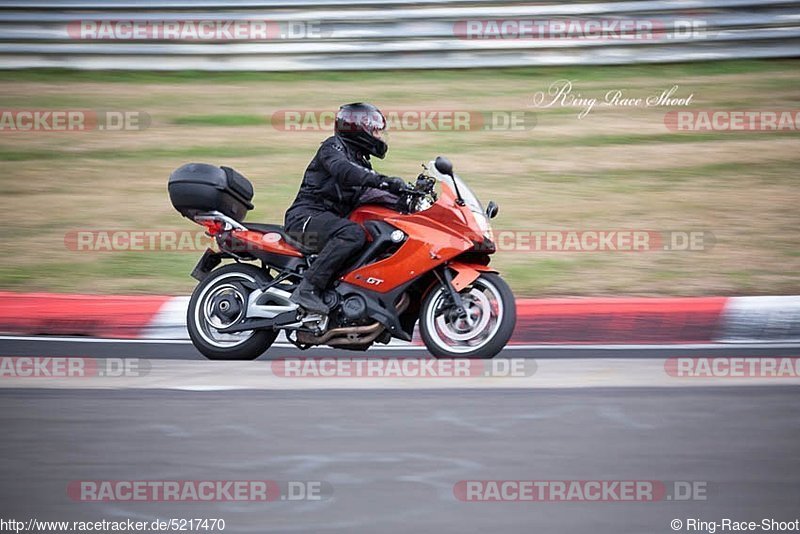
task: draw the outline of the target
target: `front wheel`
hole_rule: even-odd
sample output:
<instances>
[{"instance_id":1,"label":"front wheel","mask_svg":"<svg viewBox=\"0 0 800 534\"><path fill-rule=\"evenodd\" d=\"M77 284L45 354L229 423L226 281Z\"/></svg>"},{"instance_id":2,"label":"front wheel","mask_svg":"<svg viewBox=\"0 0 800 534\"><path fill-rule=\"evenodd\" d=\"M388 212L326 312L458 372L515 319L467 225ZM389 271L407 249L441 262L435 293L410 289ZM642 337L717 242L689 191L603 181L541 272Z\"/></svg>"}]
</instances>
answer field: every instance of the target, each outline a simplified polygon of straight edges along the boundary
<instances>
[{"instance_id":1,"label":"front wheel","mask_svg":"<svg viewBox=\"0 0 800 534\"><path fill-rule=\"evenodd\" d=\"M277 337L278 331L254 330L230 334L218 332L242 318L246 312L250 292L246 286L262 285L270 281L268 274L252 265L238 263L225 266L211 272L195 289L189 303L187 315L187 328L193 344L203 355L212 360L253 360L266 351Z\"/></svg>"},{"instance_id":2,"label":"front wheel","mask_svg":"<svg viewBox=\"0 0 800 534\"><path fill-rule=\"evenodd\" d=\"M483 273L471 285L460 292L465 313L459 315L455 313L447 290L443 287L434 288L423 301L420 317L420 331L423 341L430 352L435 356L441 358L462 358L485 359L493 358L505 347L513 332L516 322L516 308L514 296L506 282L495 273Z\"/></svg>"}]
</instances>

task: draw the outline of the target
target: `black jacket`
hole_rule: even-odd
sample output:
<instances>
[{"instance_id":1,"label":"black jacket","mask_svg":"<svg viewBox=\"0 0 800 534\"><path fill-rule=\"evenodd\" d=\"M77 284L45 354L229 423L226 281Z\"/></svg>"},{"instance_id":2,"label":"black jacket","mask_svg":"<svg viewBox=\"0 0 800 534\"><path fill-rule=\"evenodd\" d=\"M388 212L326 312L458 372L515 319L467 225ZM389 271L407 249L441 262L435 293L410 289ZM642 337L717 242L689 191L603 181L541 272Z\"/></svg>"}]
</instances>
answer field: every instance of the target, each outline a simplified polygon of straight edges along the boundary
<instances>
[{"instance_id":1,"label":"black jacket","mask_svg":"<svg viewBox=\"0 0 800 534\"><path fill-rule=\"evenodd\" d=\"M293 203L287 211L285 218L285 227L293 226L310 215L324 211L332 212L341 217L346 217L357 205L361 194L369 187L378 185L386 177L372 170L368 157L356 151L337 136L332 136L324 141L306 169L299 191Z\"/></svg>"}]
</instances>

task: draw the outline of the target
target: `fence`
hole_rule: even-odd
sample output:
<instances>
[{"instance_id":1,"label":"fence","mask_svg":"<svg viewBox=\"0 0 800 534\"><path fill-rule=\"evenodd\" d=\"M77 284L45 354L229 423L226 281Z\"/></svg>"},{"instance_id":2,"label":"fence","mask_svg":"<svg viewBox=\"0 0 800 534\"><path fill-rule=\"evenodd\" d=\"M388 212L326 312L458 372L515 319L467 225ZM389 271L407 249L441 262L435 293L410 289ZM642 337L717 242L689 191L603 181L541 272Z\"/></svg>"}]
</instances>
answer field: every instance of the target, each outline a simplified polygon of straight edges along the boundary
<instances>
[{"instance_id":1,"label":"fence","mask_svg":"<svg viewBox=\"0 0 800 534\"><path fill-rule=\"evenodd\" d=\"M496 67L690 61L742 58L774 58L800 56L800 0L665 0L555 3L532 5L505 0L422 0L414 3L392 0L279 0L270 3L251 0L218 1L134 0L109 1L93 0L10 0L0 5L0 68L65 67L82 69L211 70L248 70L265 71ZM600 36L583 31L601 24L624 26L638 21L630 33ZM212 32L197 34L202 22ZM244 29L240 34L231 33L230 27Z\"/></svg>"}]
</instances>

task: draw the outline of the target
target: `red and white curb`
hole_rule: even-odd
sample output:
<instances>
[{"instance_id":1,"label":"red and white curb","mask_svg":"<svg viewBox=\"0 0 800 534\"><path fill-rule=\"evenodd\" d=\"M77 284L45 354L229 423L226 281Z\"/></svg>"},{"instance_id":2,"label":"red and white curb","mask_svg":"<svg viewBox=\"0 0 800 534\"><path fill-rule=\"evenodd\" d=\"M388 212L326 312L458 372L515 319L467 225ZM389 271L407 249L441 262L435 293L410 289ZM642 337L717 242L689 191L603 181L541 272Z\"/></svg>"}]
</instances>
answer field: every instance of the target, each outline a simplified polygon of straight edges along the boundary
<instances>
[{"instance_id":1,"label":"red and white curb","mask_svg":"<svg viewBox=\"0 0 800 534\"><path fill-rule=\"evenodd\" d=\"M768 297L614 298L518 299L518 320L512 343L567 343L580 344L601 343L612 344L800 342L800 296L776 296ZM56 335L146 339L188 339L185 321L189 297L71 295L42 293L32 294L0 292L0 332L24 335Z\"/></svg>"},{"instance_id":2,"label":"red and white curb","mask_svg":"<svg viewBox=\"0 0 800 534\"><path fill-rule=\"evenodd\" d=\"M140 337L148 339L188 339L188 332L186 326L187 311L190 297L186 296L172 297L163 304L151 321L145 328Z\"/></svg>"},{"instance_id":3,"label":"red and white curb","mask_svg":"<svg viewBox=\"0 0 800 534\"><path fill-rule=\"evenodd\" d=\"M719 337L720 341L746 343L766 340L789 341L800 341L800 296L774 296L770 297L733 297L728 299L721 318L722 329Z\"/></svg>"}]
</instances>

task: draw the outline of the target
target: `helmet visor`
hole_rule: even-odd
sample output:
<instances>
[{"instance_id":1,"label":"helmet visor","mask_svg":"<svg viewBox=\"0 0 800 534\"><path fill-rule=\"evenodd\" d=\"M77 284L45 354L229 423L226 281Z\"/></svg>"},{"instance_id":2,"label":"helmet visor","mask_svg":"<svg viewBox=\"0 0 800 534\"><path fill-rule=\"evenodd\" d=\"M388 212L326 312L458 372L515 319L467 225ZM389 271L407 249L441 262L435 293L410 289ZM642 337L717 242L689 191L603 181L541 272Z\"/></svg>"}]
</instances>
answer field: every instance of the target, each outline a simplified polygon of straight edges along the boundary
<instances>
[{"instance_id":1,"label":"helmet visor","mask_svg":"<svg viewBox=\"0 0 800 534\"><path fill-rule=\"evenodd\" d=\"M366 132L373 132L376 130L384 130L386 127L386 122L384 117L379 110L368 110L364 111L357 111L353 112L354 118L353 122L358 123Z\"/></svg>"}]
</instances>

